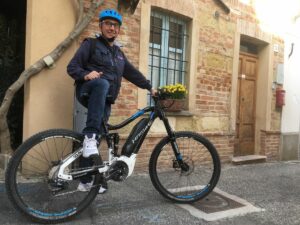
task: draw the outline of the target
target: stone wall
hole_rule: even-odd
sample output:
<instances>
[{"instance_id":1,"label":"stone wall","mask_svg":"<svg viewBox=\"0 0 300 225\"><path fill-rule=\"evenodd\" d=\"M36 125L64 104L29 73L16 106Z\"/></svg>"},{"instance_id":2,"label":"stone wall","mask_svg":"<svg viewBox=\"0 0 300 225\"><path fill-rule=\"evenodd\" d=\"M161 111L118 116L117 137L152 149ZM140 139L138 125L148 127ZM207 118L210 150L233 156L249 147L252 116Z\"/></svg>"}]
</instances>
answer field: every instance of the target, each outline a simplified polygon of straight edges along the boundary
<instances>
[{"instance_id":1,"label":"stone wall","mask_svg":"<svg viewBox=\"0 0 300 225\"><path fill-rule=\"evenodd\" d=\"M274 160L279 160L279 155L280 137L280 132L276 131L266 131L262 130L261 133L261 150L260 154L262 155L266 155L267 156L267 160L271 161Z\"/></svg>"}]
</instances>

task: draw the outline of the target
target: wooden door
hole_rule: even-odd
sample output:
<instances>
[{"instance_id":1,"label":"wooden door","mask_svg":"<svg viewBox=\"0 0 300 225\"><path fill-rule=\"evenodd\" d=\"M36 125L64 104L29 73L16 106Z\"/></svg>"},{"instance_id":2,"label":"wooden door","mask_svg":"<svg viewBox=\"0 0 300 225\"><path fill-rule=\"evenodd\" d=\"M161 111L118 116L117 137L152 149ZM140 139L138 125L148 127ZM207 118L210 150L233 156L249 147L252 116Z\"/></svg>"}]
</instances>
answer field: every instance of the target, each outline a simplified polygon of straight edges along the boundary
<instances>
[{"instance_id":1,"label":"wooden door","mask_svg":"<svg viewBox=\"0 0 300 225\"><path fill-rule=\"evenodd\" d=\"M257 71L257 67L258 61L257 56L244 53L240 53L239 64L238 88L237 99L237 107L236 130L235 155L237 156L250 155L254 154L255 138L255 121L256 99L256 89Z\"/></svg>"}]
</instances>

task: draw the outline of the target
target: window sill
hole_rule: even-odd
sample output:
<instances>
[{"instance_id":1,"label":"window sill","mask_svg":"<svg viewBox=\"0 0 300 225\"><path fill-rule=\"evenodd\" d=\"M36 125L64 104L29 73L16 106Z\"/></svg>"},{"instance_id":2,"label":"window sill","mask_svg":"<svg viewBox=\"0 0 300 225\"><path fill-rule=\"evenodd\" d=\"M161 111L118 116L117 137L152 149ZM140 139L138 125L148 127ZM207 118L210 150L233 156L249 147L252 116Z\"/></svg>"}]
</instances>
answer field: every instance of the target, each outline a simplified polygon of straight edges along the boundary
<instances>
[{"instance_id":1,"label":"window sill","mask_svg":"<svg viewBox=\"0 0 300 225\"><path fill-rule=\"evenodd\" d=\"M194 116L194 114L188 111L181 111L177 112L165 112L166 114L166 116L179 116L186 117L190 117Z\"/></svg>"}]
</instances>

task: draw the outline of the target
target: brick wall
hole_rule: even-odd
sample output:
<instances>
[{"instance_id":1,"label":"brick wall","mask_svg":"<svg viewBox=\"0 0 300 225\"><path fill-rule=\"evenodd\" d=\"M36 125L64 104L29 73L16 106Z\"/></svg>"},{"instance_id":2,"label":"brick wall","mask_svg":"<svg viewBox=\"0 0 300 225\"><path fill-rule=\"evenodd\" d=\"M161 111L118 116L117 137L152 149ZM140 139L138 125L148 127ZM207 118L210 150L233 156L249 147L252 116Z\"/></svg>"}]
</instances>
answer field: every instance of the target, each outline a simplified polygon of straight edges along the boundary
<instances>
[{"instance_id":1,"label":"brick wall","mask_svg":"<svg viewBox=\"0 0 300 225\"><path fill-rule=\"evenodd\" d=\"M279 149L278 151L280 144L280 132L278 131L269 131L261 130L261 150L260 154L262 155L266 155L267 156L267 160L271 161L274 160L279 160Z\"/></svg>"},{"instance_id":2,"label":"brick wall","mask_svg":"<svg viewBox=\"0 0 300 225\"><path fill-rule=\"evenodd\" d=\"M227 20L227 16L221 13L220 19L216 19L212 17L213 10L220 10L213 1L202 1L202 4L199 3L199 7L201 11L200 21L198 55L198 62L196 78L195 104L197 113L201 114L201 116L210 116L229 115L230 107L229 103L232 71L232 66L234 43L234 21Z\"/></svg>"}]
</instances>

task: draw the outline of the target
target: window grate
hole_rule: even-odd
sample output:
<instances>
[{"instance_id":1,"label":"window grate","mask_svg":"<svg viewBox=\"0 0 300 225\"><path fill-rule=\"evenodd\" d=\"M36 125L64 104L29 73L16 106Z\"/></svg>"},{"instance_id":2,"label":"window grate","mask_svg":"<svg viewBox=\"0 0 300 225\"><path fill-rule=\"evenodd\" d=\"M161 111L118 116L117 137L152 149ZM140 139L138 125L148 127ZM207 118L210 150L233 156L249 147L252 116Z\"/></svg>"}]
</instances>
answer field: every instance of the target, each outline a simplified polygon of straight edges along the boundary
<instances>
[{"instance_id":1,"label":"window grate","mask_svg":"<svg viewBox=\"0 0 300 225\"><path fill-rule=\"evenodd\" d=\"M184 84L186 77L186 66L188 62L185 56L187 42L188 38L187 31L187 23L182 19L178 17L167 14L159 11L153 10L151 14L149 53L149 64L148 74L150 78L152 84L155 89L163 85L179 83ZM149 99L150 102L150 96Z\"/></svg>"}]
</instances>

